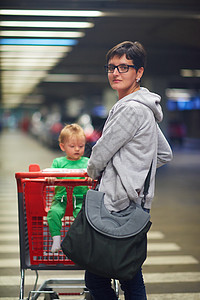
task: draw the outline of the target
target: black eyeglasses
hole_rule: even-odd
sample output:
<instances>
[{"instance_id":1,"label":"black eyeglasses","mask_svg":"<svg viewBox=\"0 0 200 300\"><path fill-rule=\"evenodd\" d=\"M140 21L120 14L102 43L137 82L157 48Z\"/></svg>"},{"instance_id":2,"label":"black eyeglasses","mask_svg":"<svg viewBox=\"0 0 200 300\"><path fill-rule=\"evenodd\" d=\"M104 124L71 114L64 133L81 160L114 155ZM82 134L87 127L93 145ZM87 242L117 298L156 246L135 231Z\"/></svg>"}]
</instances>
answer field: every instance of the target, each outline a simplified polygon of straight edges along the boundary
<instances>
[{"instance_id":1,"label":"black eyeglasses","mask_svg":"<svg viewBox=\"0 0 200 300\"><path fill-rule=\"evenodd\" d=\"M118 72L120 73L124 73L128 72L130 67L135 68L137 70L139 69L134 65L121 64L116 66L111 64L110 65L106 65L104 66L106 73L114 73L115 68L117 68Z\"/></svg>"}]
</instances>

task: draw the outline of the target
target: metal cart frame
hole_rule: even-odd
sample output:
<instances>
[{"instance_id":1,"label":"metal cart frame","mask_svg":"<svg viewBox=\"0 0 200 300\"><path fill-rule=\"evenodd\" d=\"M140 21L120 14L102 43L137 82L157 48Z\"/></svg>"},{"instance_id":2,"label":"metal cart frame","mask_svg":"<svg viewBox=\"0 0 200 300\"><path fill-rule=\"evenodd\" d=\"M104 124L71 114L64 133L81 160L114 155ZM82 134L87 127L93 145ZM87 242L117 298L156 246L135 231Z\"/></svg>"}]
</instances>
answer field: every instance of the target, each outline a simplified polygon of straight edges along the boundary
<instances>
[{"instance_id":1,"label":"metal cart frame","mask_svg":"<svg viewBox=\"0 0 200 300\"><path fill-rule=\"evenodd\" d=\"M50 187L45 178L48 177L71 177L68 179L61 179L55 180L55 185L61 185L66 187L68 200L65 216L69 221L70 224L73 220L73 210L72 195L74 186L82 185L91 186L91 182L88 181L86 172L77 172L74 169L74 173L53 172L53 173L41 171L39 165L30 165L29 172L21 173L16 173L15 176L17 181L18 197L19 236L20 254L20 270L21 274L20 287L20 294L19 299L24 300L24 292L25 270L29 269L31 270L35 270L36 274L36 279L33 290L31 290L27 299L37 299L41 293L51 296L45 299L57 299L57 294L53 291L53 287L61 285L65 288L82 288L85 295L85 299L90 299L89 294L85 288L84 280L72 279L74 278L66 279L48 279L36 290L38 278L38 270L80 270L82 269L68 259L63 259L64 255L55 255L47 253L48 254L45 258L45 263L43 253L41 253L42 242L39 240L35 246L34 241L34 236L28 236L31 234L35 234L31 230L34 225L29 223L29 220L31 213L36 220L37 224L39 219L39 225L44 226L44 218L40 216L38 218L38 211L41 215L41 209L40 204L44 206L44 197L46 197L48 193L47 189ZM43 227L38 227L36 224L36 231L40 229L40 234L36 233L36 238L44 235L41 231ZM34 260L36 256L32 256L38 251L43 260L39 261L41 257L37 256L38 259ZM48 208L44 207L42 214L46 217ZM32 252L32 248L36 249L36 252ZM44 250L49 253L49 248ZM75 179L78 177L83 179Z\"/></svg>"},{"instance_id":2,"label":"metal cart frame","mask_svg":"<svg viewBox=\"0 0 200 300\"><path fill-rule=\"evenodd\" d=\"M87 173L83 170L70 170L71 172L64 172L58 169L59 172L41 171L39 165L29 165L29 172L21 172L15 174L18 192L18 207L19 229L20 261L20 272L21 272L19 300L24 300L25 276L26 269L34 270L36 274L36 280L32 291L30 291L27 299L35 300L43 293L46 300L51 299L59 299L58 295L52 288L62 288L72 290L77 289L83 292L70 292L65 295L84 295L84 299L91 299L90 292L86 289L84 280L75 278L63 279L51 278L44 281L37 290L38 275L38 271L43 270L83 270L80 267L66 257L60 249L59 254L54 254L50 253L51 239L46 218L54 193L54 186L62 186L66 187L67 197L67 206L63 222L62 237L64 237L69 227L73 221L73 190L75 186L87 186L90 188L95 186L96 182L89 180ZM56 179L53 185L47 183L46 177L64 177L67 179ZM117 297L119 294L118 283L115 279L113 283Z\"/></svg>"}]
</instances>

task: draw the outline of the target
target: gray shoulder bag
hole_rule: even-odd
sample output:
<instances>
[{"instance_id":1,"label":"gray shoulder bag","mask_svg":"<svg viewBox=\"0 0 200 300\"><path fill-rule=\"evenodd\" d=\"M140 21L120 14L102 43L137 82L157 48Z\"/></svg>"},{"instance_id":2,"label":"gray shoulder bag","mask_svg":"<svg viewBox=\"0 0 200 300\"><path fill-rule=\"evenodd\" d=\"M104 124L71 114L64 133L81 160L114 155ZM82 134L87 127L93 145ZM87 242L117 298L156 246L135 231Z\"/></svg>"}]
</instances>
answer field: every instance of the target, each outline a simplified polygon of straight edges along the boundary
<instances>
[{"instance_id":1,"label":"gray shoulder bag","mask_svg":"<svg viewBox=\"0 0 200 300\"><path fill-rule=\"evenodd\" d=\"M121 280L128 280L132 279L146 259L147 251L147 233L151 226L150 215L143 210L141 206L132 202L130 206L126 209L117 213L112 213L107 210L104 204L104 193L94 190L88 190L85 201L82 208L74 222L71 226L62 243L62 250L68 257L82 268L101 276ZM142 205L144 206L149 187L151 172L151 166L145 182L144 189L144 197Z\"/></svg>"}]
</instances>

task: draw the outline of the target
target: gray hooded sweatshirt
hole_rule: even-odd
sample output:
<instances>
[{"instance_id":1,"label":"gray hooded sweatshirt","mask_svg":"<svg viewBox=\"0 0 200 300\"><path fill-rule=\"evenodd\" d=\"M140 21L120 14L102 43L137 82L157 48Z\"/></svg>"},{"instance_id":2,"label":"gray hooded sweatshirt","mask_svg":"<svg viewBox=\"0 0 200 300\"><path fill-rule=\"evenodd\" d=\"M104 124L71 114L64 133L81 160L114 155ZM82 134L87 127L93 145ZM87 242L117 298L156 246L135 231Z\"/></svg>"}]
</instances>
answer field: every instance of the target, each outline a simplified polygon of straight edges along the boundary
<instances>
[{"instance_id":1,"label":"gray hooded sweatshirt","mask_svg":"<svg viewBox=\"0 0 200 300\"><path fill-rule=\"evenodd\" d=\"M145 88L139 88L141 89L121 99L114 105L109 114L103 129L102 135L93 148L91 156L88 164L87 173L91 178L96 179L102 175L99 190L105 193L104 202L108 210L113 211L119 211L124 209L133 201L140 204L143 196L144 183L152 162L152 167L149 191L146 200L145 207L150 209L154 193L156 168L157 168L168 162L172 159L172 151L167 141L161 131L157 123L161 121L163 117L161 106L159 105L161 99L159 95L150 92Z\"/></svg>"}]
</instances>

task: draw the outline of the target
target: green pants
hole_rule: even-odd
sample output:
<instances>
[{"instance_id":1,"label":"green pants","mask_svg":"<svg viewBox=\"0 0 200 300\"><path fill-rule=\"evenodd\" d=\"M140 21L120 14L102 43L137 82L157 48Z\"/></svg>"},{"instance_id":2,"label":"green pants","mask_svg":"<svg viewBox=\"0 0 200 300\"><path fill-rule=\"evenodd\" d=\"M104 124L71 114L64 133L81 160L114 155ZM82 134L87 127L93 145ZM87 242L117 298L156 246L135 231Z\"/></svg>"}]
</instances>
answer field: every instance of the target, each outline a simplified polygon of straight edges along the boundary
<instances>
[{"instance_id":1,"label":"green pants","mask_svg":"<svg viewBox=\"0 0 200 300\"><path fill-rule=\"evenodd\" d=\"M62 221L61 221L65 214L67 202L66 198L65 197L61 203L61 200L57 200L57 199L53 201L47 215L47 219L49 227L49 231L50 231L52 237L54 236L61 235ZM73 202L73 215L75 219L80 210L82 206L83 198L73 198L75 199Z\"/></svg>"}]
</instances>

